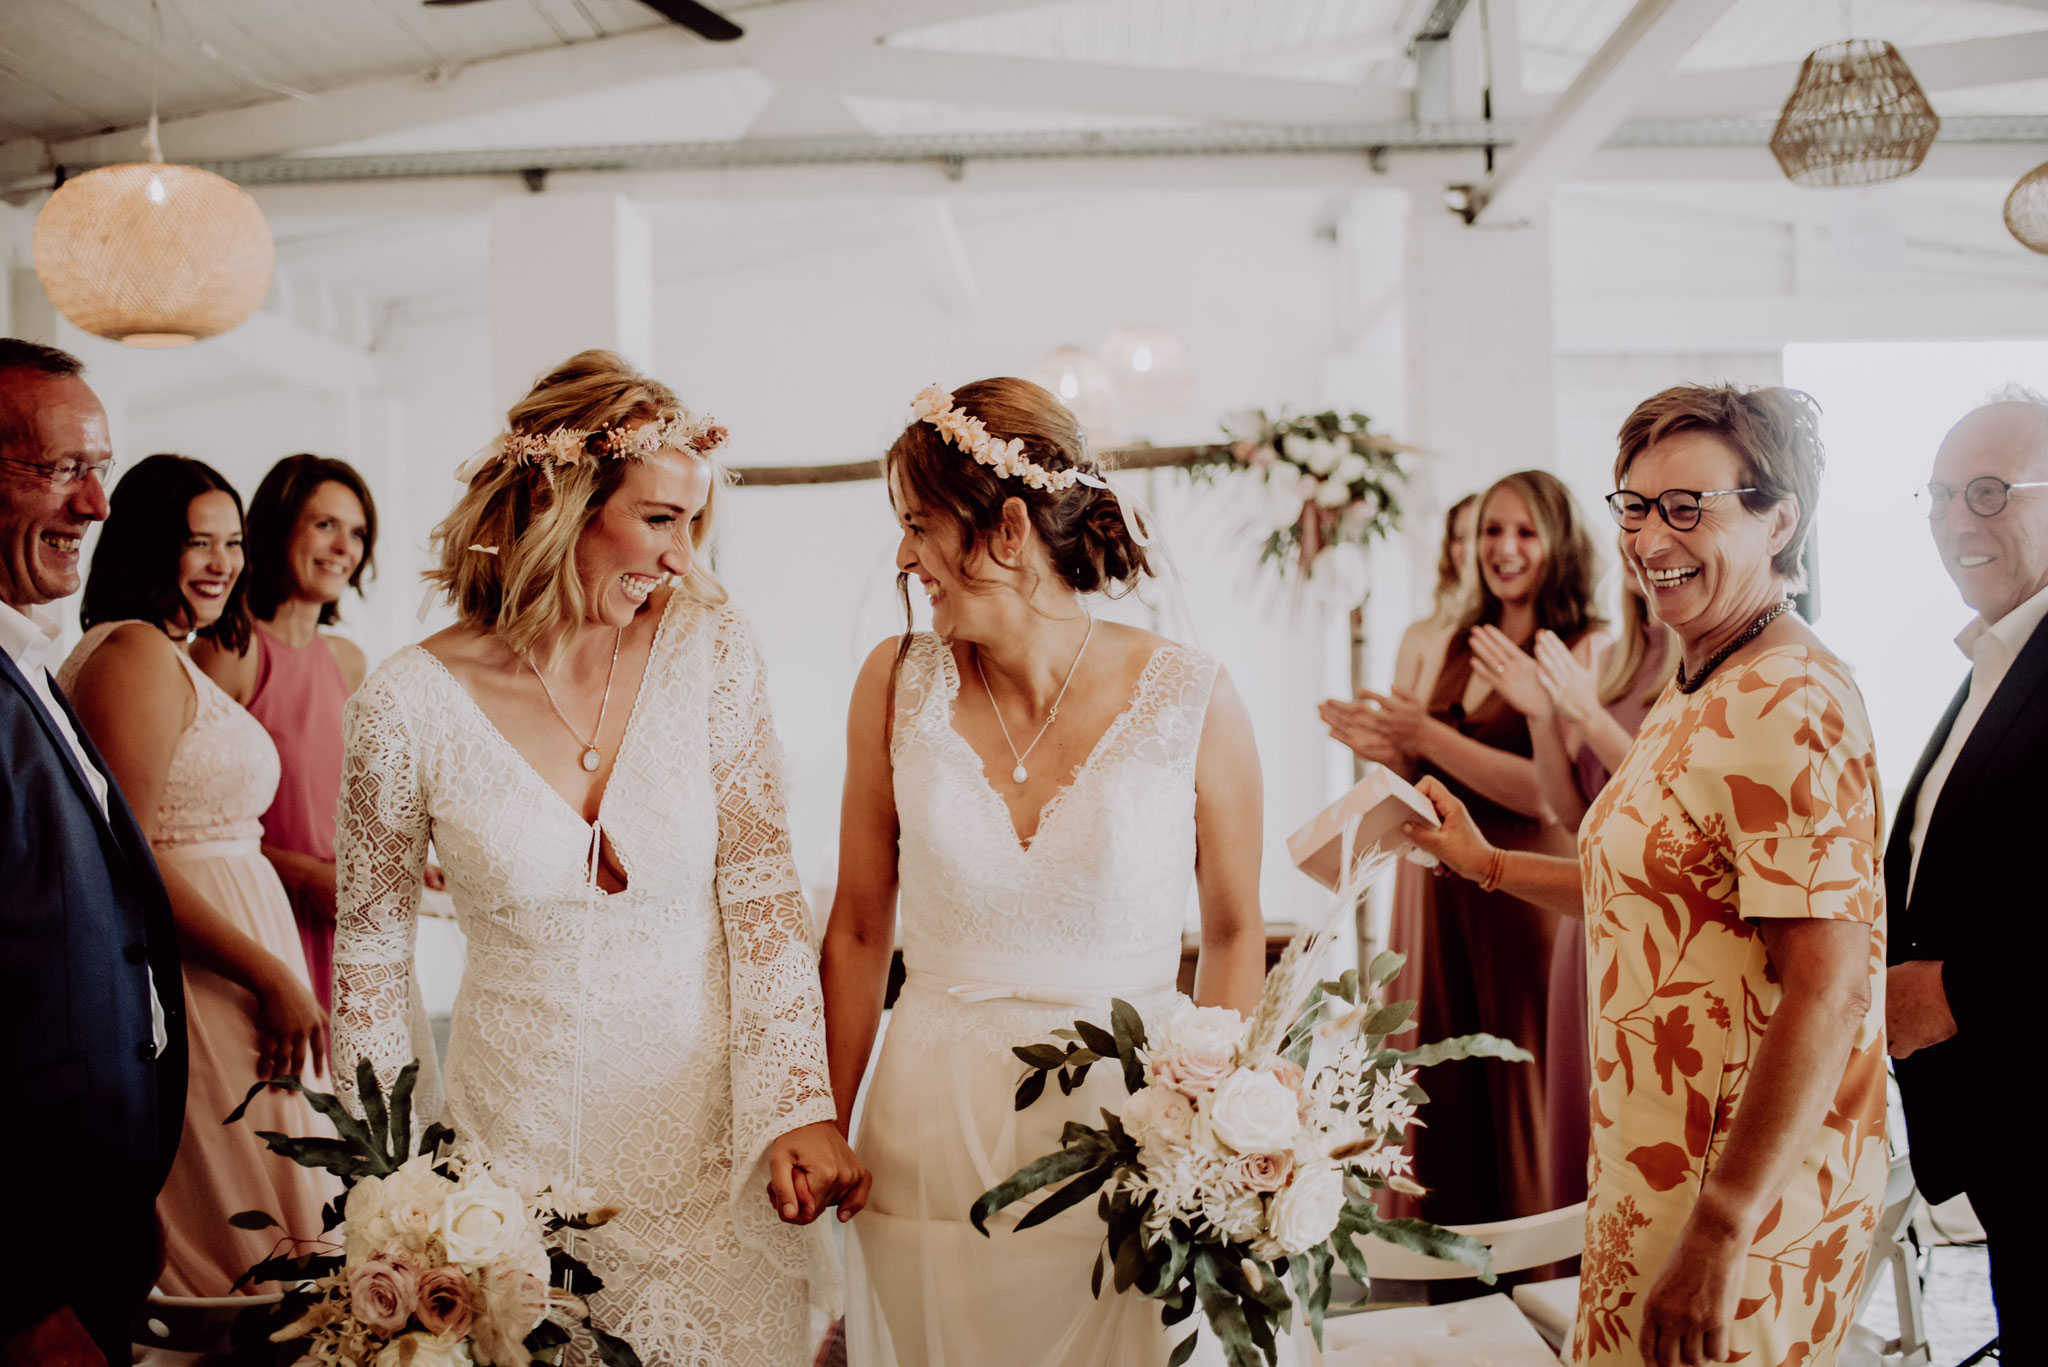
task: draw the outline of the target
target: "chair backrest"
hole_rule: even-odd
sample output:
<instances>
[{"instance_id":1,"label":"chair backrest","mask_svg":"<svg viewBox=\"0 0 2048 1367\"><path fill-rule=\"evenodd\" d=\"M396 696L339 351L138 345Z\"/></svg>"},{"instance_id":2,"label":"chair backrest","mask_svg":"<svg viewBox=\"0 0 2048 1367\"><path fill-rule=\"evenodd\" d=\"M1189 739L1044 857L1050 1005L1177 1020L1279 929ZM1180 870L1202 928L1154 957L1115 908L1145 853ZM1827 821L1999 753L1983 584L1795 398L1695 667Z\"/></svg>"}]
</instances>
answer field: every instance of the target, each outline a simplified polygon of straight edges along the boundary
<instances>
[{"instance_id":1,"label":"chair backrest","mask_svg":"<svg viewBox=\"0 0 2048 1367\"><path fill-rule=\"evenodd\" d=\"M1546 1265L1580 1255L1584 1244L1585 1202L1534 1215L1503 1221L1450 1227L1487 1245L1493 1254L1493 1272L1503 1274ZM1473 1271L1464 1265L1432 1258L1375 1237L1361 1237L1358 1242L1372 1278L1411 1281L1451 1280L1474 1277Z\"/></svg>"},{"instance_id":2,"label":"chair backrest","mask_svg":"<svg viewBox=\"0 0 2048 1367\"><path fill-rule=\"evenodd\" d=\"M137 1346L179 1354L225 1354L234 1321L242 1312L257 1307L274 1306L284 1297L282 1292L222 1297L176 1297L153 1291L135 1320L131 1336Z\"/></svg>"}]
</instances>

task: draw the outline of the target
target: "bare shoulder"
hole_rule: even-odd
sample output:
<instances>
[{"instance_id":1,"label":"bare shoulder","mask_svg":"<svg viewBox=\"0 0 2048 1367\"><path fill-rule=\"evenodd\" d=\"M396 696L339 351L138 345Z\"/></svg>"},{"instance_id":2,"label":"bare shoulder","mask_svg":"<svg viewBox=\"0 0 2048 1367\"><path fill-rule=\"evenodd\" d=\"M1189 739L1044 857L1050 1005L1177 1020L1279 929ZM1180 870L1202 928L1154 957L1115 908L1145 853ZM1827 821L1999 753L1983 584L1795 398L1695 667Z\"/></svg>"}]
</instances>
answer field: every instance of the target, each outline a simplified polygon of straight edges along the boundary
<instances>
[{"instance_id":1,"label":"bare shoulder","mask_svg":"<svg viewBox=\"0 0 2048 1367\"><path fill-rule=\"evenodd\" d=\"M115 627L82 663L72 690L83 699L102 690L139 702L190 699L196 695L179 659L179 648L159 629L144 622L131 622Z\"/></svg>"},{"instance_id":2,"label":"bare shoulder","mask_svg":"<svg viewBox=\"0 0 2048 1367\"><path fill-rule=\"evenodd\" d=\"M850 717L855 718L873 717L879 721L886 711L890 690L903 640L902 636L891 636L881 640L868 652L857 673L850 706Z\"/></svg>"},{"instance_id":3,"label":"bare shoulder","mask_svg":"<svg viewBox=\"0 0 2048 1367\"><path fill-rule=\"evenodd\" d=\"M361 647L354 642L337 634L322 632L321 636L334 658L351 693L360 687L367 673L367 658Z\"/></svg>"}]
</instances>

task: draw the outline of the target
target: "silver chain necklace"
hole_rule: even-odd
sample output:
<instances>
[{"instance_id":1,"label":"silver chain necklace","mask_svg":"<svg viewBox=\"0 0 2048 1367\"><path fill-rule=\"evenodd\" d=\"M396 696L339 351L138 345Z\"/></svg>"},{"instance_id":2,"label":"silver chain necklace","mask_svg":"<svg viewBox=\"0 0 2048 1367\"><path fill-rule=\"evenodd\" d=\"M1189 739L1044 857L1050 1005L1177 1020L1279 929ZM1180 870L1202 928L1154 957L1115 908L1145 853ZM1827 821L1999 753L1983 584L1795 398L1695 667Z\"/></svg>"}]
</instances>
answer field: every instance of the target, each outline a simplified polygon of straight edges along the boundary
<instances>
[{"instance_id":1,"label":"silver chain necklace","mask_svg":"<svg viewBox=\"0 0 2048 1367\"><path fill-rule=\"evenodd\" d=\"M1085 653L1092 636L1094 621L1092 614L1087 614L1088 626L1082 643L1040 730L1021 753L1017 751L999 707L996 703L982 667L979 649L974 650L976 668L1007 745L1016 763L1011 773L1012 780L1021 785L1028 780L1028 771L1024 762L1057 718L1059 707Z\"/></svg>"},{"instance_id":2,"label":"silver chain necklace","mask_svg":"<svg viewBox=\"0 0 2048 1367\"><path fill-rule=\"evenodd\" d=\"M557 701L546 679L530 656L523 657L541 685L549 704L565 727L584 747L580 763L585 772L595 773L600 766L602 757L596 742L601 735L623 635L622 627L616 637L596 724L590 739L586 741L569 720Z\"/></svg>"}]
</instances>

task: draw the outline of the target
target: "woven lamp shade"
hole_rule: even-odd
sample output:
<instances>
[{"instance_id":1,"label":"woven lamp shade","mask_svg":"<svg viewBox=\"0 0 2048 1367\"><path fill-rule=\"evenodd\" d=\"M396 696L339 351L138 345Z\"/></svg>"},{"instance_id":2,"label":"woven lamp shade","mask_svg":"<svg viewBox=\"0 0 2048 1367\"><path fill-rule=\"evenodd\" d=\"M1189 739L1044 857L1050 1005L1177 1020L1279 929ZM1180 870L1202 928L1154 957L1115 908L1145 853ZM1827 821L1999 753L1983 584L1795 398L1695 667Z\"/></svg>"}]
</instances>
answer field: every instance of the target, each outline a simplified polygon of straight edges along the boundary
<instances>
[{"instance_id":1,"label":"woven lamp shade","mask_svg":"<svg viewBox=\"0 0 2048 1367\"><path fill-rule=\"evenodd\" d=\"M1940 131L1939 117L1896 48L1883 40L1853 39L1818 48L1807 56L1770 140L1770 149L1787 178L1800 185L1826 188L1868 185L1903 177L1919 167Z\"/></svg>"},{"instance_id":2,"label":"woven lamp shade","mask_svg":"<svg viewBox=\"0 0 2048 1367\"><path fill-rule=\"evenodd\" d=\"M51 195L38 216L34 236L34 268L53 305L74 325L95 335L147 348L182 345L232 329L254 312L269 290L274 263L274 244L262 212L247 193L221 176L190 166L143 162L97 168L66 181Z\"/></svg>"},{"instance_id":3,"label":"woven lamp shade","mask_svg":"<svg viewBox=\"0 0 2048 1367\"><path fill-rule=\"evenodd\" d=\"M2005 225L2016 240L2037 253L2048 254L2048 162L2026 173L2014 186L2005 202L2003 212Z\"/></svg>"}]
</instances>

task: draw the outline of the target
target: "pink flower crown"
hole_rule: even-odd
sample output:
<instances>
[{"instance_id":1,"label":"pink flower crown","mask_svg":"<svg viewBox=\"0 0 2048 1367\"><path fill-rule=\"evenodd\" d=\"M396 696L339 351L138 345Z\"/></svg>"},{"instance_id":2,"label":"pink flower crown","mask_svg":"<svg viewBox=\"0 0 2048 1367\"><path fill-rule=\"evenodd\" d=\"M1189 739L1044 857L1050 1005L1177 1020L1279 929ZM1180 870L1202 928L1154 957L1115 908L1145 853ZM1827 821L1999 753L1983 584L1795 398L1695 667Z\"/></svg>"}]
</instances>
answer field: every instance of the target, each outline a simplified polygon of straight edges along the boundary
<instances>
[{"instance_id":1,"label":"pink flower crown","mask_svg":"<svg viewBox=\"0 0 2048 1367\"><path fill-rule=\"evenodd\" d=\"M1023 439L1000 440L988 432L983 422L954 405L952 395L934 383L921 391L912 402L912 421L925 421L938 430L951 444L1002 478L1014 478L1033 488L1058 494L1081 482L1097 488L1109 488L1107 482L1098 476L1078 469L1049 470L1026 457Z\"/></svg>"},{"instance_id":2,"label":"pink flower crown","mask_svg":"<svg viewBox=\"0 0 2048 1367\"><path fill-rule=\"evenodd\" d=\"M728 431L709 417L685 410L672 417L658 418L631 429L622 423L589 430L558 428L546 433L501 433L456 470L456 479L467 484L487 465L499 459L540 469L551 481L554 470L609 458L643 459L666 447L707 455L725 445Z\"/></svg>"}]
</instances>

